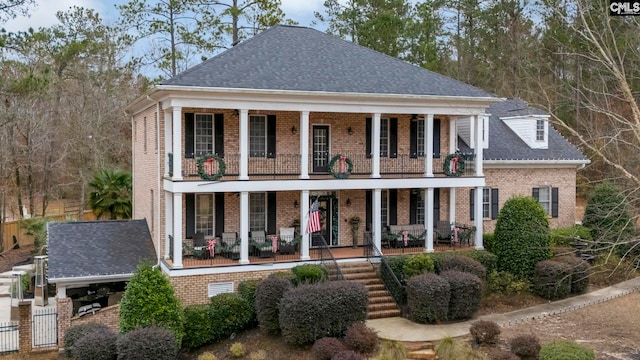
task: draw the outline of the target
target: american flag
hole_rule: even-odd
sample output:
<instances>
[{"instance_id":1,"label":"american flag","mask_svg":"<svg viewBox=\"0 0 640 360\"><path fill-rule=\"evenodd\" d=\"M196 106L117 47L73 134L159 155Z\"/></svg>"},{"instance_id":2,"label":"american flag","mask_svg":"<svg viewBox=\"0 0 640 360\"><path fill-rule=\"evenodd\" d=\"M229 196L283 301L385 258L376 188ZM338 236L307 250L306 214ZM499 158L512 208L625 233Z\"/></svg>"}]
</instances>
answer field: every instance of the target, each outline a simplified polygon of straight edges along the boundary
<instances>
[{"instance_id":1,"label":"american flag","mask_svg":"<svg viewBox=\"0 0 640 360\"><path fill-rule=\"evenodd\" d=\"M313 233L321 230L321 215L319 207L318 200L316 199L311 206L310 211L306 232L307 233Z\"/></svg>"}]
</instances>

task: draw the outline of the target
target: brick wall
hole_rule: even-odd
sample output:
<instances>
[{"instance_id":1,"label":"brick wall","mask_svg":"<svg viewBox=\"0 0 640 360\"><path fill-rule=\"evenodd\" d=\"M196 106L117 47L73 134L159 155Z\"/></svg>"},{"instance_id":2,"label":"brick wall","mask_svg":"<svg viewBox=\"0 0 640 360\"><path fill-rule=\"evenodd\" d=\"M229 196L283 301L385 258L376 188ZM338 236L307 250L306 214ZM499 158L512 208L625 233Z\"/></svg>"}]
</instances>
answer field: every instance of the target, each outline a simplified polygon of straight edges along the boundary
<instances>
[{"instance_id":1,"label":"brick wall","mask_svg":"<svg viewBox=\"0 0 640 360\"><path fill-rule=\"evenodd\" d=\"M73 326L90 323L97 323L104 324L116 333L119 333L119 304L103 308L93 314L88 314L81 317L73 317L70 321L70 325Z\"/></svg>"}]
</instances>

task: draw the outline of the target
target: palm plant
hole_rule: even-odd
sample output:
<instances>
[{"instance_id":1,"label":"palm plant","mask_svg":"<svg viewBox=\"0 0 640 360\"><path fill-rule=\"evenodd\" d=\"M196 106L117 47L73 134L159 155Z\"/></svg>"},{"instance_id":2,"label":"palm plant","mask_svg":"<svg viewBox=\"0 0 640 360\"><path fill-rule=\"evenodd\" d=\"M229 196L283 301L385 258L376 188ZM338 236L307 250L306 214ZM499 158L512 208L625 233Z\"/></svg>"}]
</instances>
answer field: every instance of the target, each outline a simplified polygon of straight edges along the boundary
<instances>
[{"instance_id":1,"label":"palm plant","mask_svg":"<svg viewBox=\"0 0 640 360\"><path fill-rule=\"evenodd\" d=\"M90 193L88 205L99 219L104 213L109 215L111 219L127 219L131 218L132 212L132 201L131 197L132 187L132 178L130 173L124 171L116 170L103 169L95 172L93 180L89 184L94 190Z\"/></svg>"}]
</instances>

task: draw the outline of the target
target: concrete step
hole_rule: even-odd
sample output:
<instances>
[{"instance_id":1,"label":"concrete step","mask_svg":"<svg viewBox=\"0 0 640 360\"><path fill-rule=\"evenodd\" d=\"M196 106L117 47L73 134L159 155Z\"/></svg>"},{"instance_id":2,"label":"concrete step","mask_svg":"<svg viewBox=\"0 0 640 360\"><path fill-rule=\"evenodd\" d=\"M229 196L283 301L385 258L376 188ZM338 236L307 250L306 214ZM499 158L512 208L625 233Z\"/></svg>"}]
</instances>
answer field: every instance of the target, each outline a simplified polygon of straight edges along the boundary
<instances>
[{"instance_id":1,"label":"concrete step","mask_svg":"<svg viewBox=\"0 0 640 360\"><path fill-rule=\"evenodd\" d=\"M10 297L11 295L11 288L10 286L0 285L0 297Z\"/></svg>"},{"instance_id":2,"label":"concrete step","mask_svg":"<svg viewBox=\"0 0 640 360\"><path fill-rule=\"evenodd\" d=\"M24 271L28 274L30 274L34 272L35 270L34 264L28 264L26 265L21 265L15 266L11 269L14 271Z\"/></svg>"},{"instance_id":3,"label":"concrete step","mask_svg":"<svg viewBox=\"0 0 640 360\"><path fill-rule=\"evenodd\" d=\"M415 360L424 359L428 360L432 360L436 359L436 354L434 350L432 349L425 349L421 350L413 351L407 353L407 359Z\"/></svg>"},{"instance_id":4,"label":"concrete step","mask_svg":"<svg viewBox=\"0 0 640 360\"><path fill-rule=\"evenodd\" d=\"M380 303L368 304L368 308L367 306L369 312L374 312L386 310L397 310L398 308L394 301L390 303L388 302L384 302L386 303Z\"/></svg>"},{"instance_id":5,"label":"concrete step","mask_svg":"<svg viewBox=\"0 0 640 360\"><path fill-rule=\"evenodd\" d=\"M401 314L399 309L394 309L390 310L385 310L369 312L368 315L368 319L386 318L391 317L397 317Z\"/></svg>"},{"instance_id":6,"label":"concrete step","mask_svg":"<svg viewBox=\"0 0 640 360\"><path fill-rule=\"evenodd\" d=\"M369 304L389 303L393 303L395 306L395 302L394 299L390 296L381 296L377 297L370 297L369 300Z\"/></svg>"}]
</instances>

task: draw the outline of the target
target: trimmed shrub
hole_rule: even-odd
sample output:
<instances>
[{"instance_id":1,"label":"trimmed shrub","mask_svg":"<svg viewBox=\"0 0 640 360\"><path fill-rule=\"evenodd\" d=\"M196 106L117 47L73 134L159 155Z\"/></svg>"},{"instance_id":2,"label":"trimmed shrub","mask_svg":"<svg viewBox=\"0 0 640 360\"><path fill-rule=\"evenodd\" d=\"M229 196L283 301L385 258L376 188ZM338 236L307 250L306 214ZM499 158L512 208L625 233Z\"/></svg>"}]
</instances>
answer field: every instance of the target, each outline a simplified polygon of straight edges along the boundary
<instances>
[{"instance_id":1,"label":"trimmed shrub","mask_svg":"<svg viewBox=\"0 0 640 360\"><path fill-rule=\"evenodd\" d=\"M367 316L368 292L365 286L359 283L344 281L333 281L300 286L290 290L284 294L279 307L279 320L283 337L286 342L298 345L310 344L323 337L339 337L343 336L348 327L357 322L364 322Z\"/></svg>"},{"instance_id":2,"label":"trimmed shrub","mask_svg":"<svg viewBox=\"0 0 640 360\"><path fill-rule=\"evenodd\" d=\"M229 351L232 356L232 357L239 358L244 356L246 352L246 350L244 346L241 342L234 342L230 347Z\"/></svg>"},{"instance_id":3,"label":"trimmed shrub","mask_svg":"<svg viewBox=\"0 0 640 360\"><path fill-rule=\"evenodd\" d=\"M312 347L312 352L316 360L330 360L336 354L347 349L345 346L339 339L331 337L324 337L317 340Z\"/></svg>"},{"instance_id":4,"label":"trimmed shrub","mask_svg":"<svg viewBox=\"0 0 640 360\"><path fill-rule=\"evenodd\" d=\"M269 276L261 282L256 289L255 304L257 318L260 328L270 334L280 334L279 311L279 304L283 296L288 290L292 288L292 283L287 278L279 276Z\"/></svg>"},{"instance_id":5,"label":"trimmed shrub","mask_svg":"<svg viewBox=\"0 0 640 360\"><path fill-rule=\"evenodd\" d=\"M86 324L82 324L71 327L65 332L64 341L65 352L66 356L70 358L74 358L73 349L76 342L81 338L93 332L103 333L111 331L106 325L98 323L88 323Z\"/></svg>"},{"instance_id":6,"label":"trimmed shrub","mask_svg":"<svg viewBox=\"0 0 640 360\"><path fill-rule=\"evenodd\" d=\"M540 360L565 360L569 359L590 360L595 360L595 355L593 350L571 341L563 340L559 340L551 343L545 344L541 347L540 354Z\"/></svg>"},{"instance_id":7,"label":"trimmed shrub","mask_svg":"<svg viewBox=\"0 0 640 360\"><path fill-rule=\"evenodd\" d=\"M340 352L336 354L332 357L332 360L364 360L365 358L360 354L354 351L350 350L346 350Z\"/></svg>"},{"instance_id":8,"label":"trimmed shrub","mask_svg":"<svg viewBox=\"0 0 640 360\"><path fill-rule=\"evenodd\" d=\"M216 355L210 352L204 352L197 357L197 360L218 360Z\"/></svg>"},{"instance_id":9,"label":"trimmed shrub","mask_svg":"<svg viewBox=\"0 0 640 360\"><path fill-rule=\"evenodd\" d=\"M348 328L344 338L344 341L348 348L355 351L363 354L367 354L375 352L378 349L379 341L377 334L374 330L368 327L363 323L354 323Z\"/></svg>"},{"instance_id":10,"label":"trimmed shrub","mask_svg":"<svg viewBox=\"0 0 640 360\"><path fill-rule=\"evenodd\" d=\"M116 345L117 335L110 329L107 331L93 331L83 336L76 341L73 347L73 359L92 360L115 360L117 356Z\"/></svg>"},{"instance_id":11,"label":"trimmed shrub","mask_svg":"<svg viewBox=\"0 0 640 360\"><path fill-rule=\"evenodd\" d=\"M495 237L494 233L484 233L483 236L483 246L486 251L493 253L493 246L495 241Z\"/></svg>"},{"instance_id":12,"label":"trimmed shrub","mask_svg":"<svg viewBox=\"0 0 640 360\"><path fill-rule=\"evenodd\" d=\"M136 271L127 285L119 307L120 324L120 333L126 333L135 329L155 325L171 331L174 335L179 348L184 333L183 310L174 293L174 289L169 280L161 271L159 267L154 267L148 262L143 262L138 266Z\"/></svg>"},{"instance_id":13,"label":"trimmed shrub","mask_svg":"<svg viewBox=\"0 0 640 360\"><path fill-rule=\"evenodd\" d=\"M249 304L250 320L248 326L252 327L257 325L257 319L255 305L255 295L257 287L261 280L255 279L250 280L246 280L239 283L237 292L240 297L247 302L248 306Z\"/></svg>"},{"instance_id":14,"label":"trimmed shrub","mask_svg":"<svg viewBox=\"0 0 640 360\"><path fill-rule=\"evenodd\" d=\"M592 239L590 229L585 226L579 225L575 225L571 227L551 229L550 232L550 242L552 246L564 246L568 247L575 243L578 238L589 241Z\"/></svg>"},{"instance_id":15,"label":"trimmed shrub","mask_svg":"<svg viewBox=\"0 0 640 360\"><path fill-rule=\"evenodd\" d=\"M518 356L522 360L537 360L539 357L539 353L541 348L539 340L536 335L519 335L509 341L511 352Z\"/></svg>"},{"instance_id":16,"label":"trimmed shrub","mask_svg":"<svg viewBox=\"0 0 640 360\"><path fill-rule=\"evenodd\" d=\"M432 273L427 273L412 278L407 281L407 292L409 315L411 320L421 323L436 323L442 321L447 320L448 306L450 298L450 286L448 281L437 275Z\"/></svg>"},{"instance_id":17,"label":"trimmed shrub","mask_svg":"<svg viewBox=\"0 0 640 360\"><path fill-rule=\"evenodd\" d=\"M324 281L328 278L328 274L327 270L324 266L316 264L303 264L292 268L292 272L294 277L293 280L294 285L297 286L301 284L309 284L316 283Z\"/></svg>"},{"instance_id":18,"label":"trimmed shrub","mask_svg":"<svg viewBox=\"0 0 640 360\"><path fill-rule=\"evenodd\" d=\"M487 274L488 274L497 269L497 256L489 251L483 250L471 250L469 251L465 251L457 252L457 254L471 258L475 260L484 266Z\"/></svg>"},{"instance_id":19,"label":"trimmed shrub","mask_svg":"<svg viewBox=\"0 0 640 360\"><path fill-rule=\"evenodd\" d=\"M396 255L394 256L386 256L385 259L391 269L398 280L402 282L407 279L404 273L403 268L409 256L405 255ZM385 268L381 268L381 271L385 271Z\"/></svg>"},{"instance_id":20,"label":"trimmed shrub","mask_svg":"<svg viewBox=\"0 0 640 360\"><path fill-rule=\"evenodd\" d=\"M533 281L533 292L542 297L549 300L554 300L566 298L571 292L571 266L561 262L548 260L546 261L542 261L536 265Z\"/></svg>"},{"instance_id":21,"label":"trimmed shrub","mask_svg":"<svg viewBox=\"0 0 640 360\"><path fill-rule=\"evenodd\" d=\"M426 254L417 254L408 257L404 263L402 270L405 278L410 278L414 276L422 274L426 272L433 272L435 268L434 263L430 256Z\"/></svg>"},{"instance_id":22,"label":"trimmed shrub","mask_svg":"<svg viewBox=\"0 0 640 360\"><path fill-rule=\"evenodd\" d=\"M531 284L526 280L519 279L514 275L508 272L504 272L492 271L488 276L488 280L487 282L489 291L492 293L510 295L528 291L531 287Z\"/></svg>"},{"instance_id":23,"label":"trimmed shrub","mask_svg":"<svg viewBox=\"0 0 640 360\"><path fill-rule=\"evenodd\" d=\"M472 317L479 308L482 294L482 281L475 275L459 271L443 271L440 276L448 282L450 286L450 296L447 317L450 320L468 319Z\"/></svg>"},{"instance_id":24,"label":"trimmed shrub","mask_svg":"<svg viewBox=\"0 0 640 360\"><path fill-rule=\"evenodd\" d=\"M571 294L582 294L587 292L589 286L590 280L589 278L590 274L590 268L589 264L585 261L577 257L571 256L557 258L557 261L562 262L568 264L571 268Z\"/></svg>"},{"instance_id":25,"label":"trimmed shrub","mask_svg":"<svg viewBox=\"0 0 640 360\"><path fill-rule=\"evenodd\" d=\"M551 257L548 216L536 199L529 197L516 196L506 201L500 212L496 223L494 244L492 246L492 251L497 257L498 271L509 271L520 278L530 279L537 263Z\"/></svg>"},{"instance_id":26,"label":"trimmed shrub","mask_svg":"<svg viewBox=\"0 0 640 360\"><path fill-rule=\"evenodd\" d=\"M470 333L473 339L475 344L479 345L488 344L494 344L496 343L501 332L500 326L496 322L487 320L477 320L472 323L470 327Z\"/></svg>"},{"instance_id":27,"label":"trimmed shrub","mask_svg":"<svg viewBox=\"0 0 640 360\"><path fill-rule=\"evenodd\" d=\"M211 331L210 336L211 341L216 342L229 336L246 328L251 321L251 316L249 304L237 294L233 293L222 293L212 297L208 309L208 313Z\"/></svg>"},{"instance_id":28,"label":"trimmed shrub","mask_svg":"<svg viewBox=\"0 0 640 360\"><path fill-rule=\"evenodd\" d=\"M443 257L440 262L440 271L443 272L452 270L464 272L469 273L475 275L482 280L486 279L487 273L486 268L482 264L475 260L469 257L457 255Z\"/></svg>"},{"instance_id":29,"label":"trimmed shrub","mask_svg":"<svg viewBox=\"0 0 640 360\"><path fill-rule=\"evenodd\" d=\"M211 335L212 335L211 323L209 315L209 309L207 305L193 305L187 306L184 310L185 328L185 334L182 343L183 347L190 349L194 349L204 345L212 341Z\"/></svg>"},{"instance_id":30,"label":"trimmed shrub","mask_svg":"<svg viewBox=\"0 0 640 360\"><path fill-rule=\"evenodd\" d=\"M175 360L178 353L178 348L176 345L176 340L174 334L166 329L154 326L144 328L136 329L120 336L116 342L117 346L118 360Z\"/></svg>"}]
</instances>

